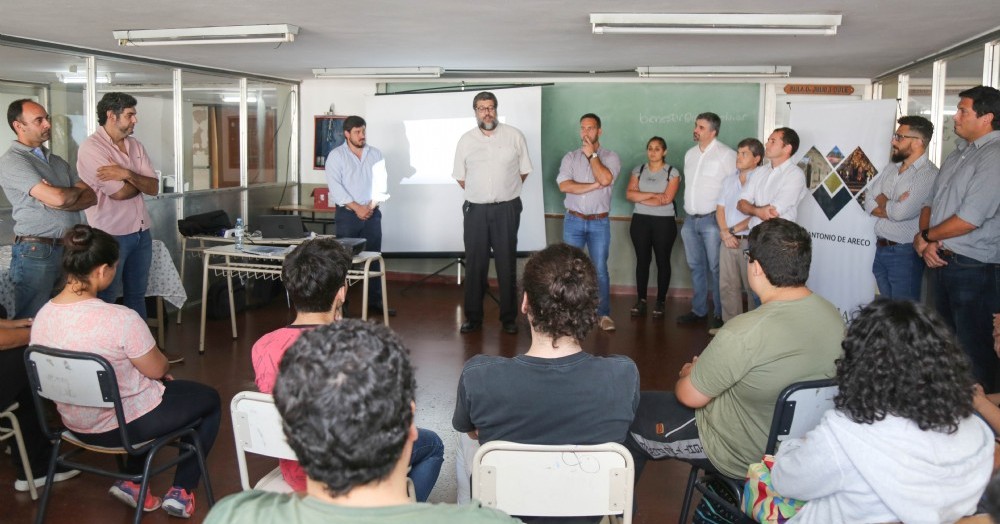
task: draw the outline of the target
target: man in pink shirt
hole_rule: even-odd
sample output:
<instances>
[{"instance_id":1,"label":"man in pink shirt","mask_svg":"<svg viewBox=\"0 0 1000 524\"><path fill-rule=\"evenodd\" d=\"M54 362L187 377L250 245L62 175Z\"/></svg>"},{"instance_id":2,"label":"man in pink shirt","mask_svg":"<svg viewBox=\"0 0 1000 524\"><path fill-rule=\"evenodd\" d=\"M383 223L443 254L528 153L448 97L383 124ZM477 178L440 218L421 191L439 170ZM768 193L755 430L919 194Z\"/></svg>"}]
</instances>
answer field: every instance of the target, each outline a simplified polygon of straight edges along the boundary
<instances>
[{"instance_id":1,"label":"man in pink shirt","mask_svg":"<svg viewBox=\"0 0 1000 524\"><path fill-rule=\"evenodd\" d=\"M145 297L152 254L151 221L143 199L144 194L154 196L158 194L159 181L146 151L140 142L132 136L137 120L136 99L128 93L111 92L105 94L97 106L99 128L79 146L77 168L80 179L93 188L97 196L97 204L85 211L89 224L114 236L120 247L120 257L113 283L98 296L103 300L112 303L121 295L124 305L137 312L143 320L147 319Z\"/></svg>"}]
</instances>

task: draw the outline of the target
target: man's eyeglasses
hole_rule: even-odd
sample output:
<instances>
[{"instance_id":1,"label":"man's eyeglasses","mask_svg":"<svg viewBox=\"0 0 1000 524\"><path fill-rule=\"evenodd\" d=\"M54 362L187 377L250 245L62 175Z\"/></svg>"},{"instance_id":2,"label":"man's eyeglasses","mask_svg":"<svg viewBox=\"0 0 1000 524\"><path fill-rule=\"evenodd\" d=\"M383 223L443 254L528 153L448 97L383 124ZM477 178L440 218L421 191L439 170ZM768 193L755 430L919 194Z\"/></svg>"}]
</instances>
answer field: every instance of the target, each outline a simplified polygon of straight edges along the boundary
<instances>
[{"instance_id":1,"label":"man's eyeglasses","mask_svg":"<svg viewBox=\"0 0 1000 524\"><path fill-rule=\"evenodd\" d=\"M742 252L745 258L748 263L752 263L756 260L752 255L749 248L747 249L742 250Z\"/></svg>"},{"instance_id":2,"label":"man's eyeglasses","mask_svg":"<svg viewBox=\"0 0 1000 524\"><path fill-rule=\"evenodd\" d=\"M892 134L891 136L893 140L898 142L903 140L904 139L922 139L922 137L920 136L903 135L896 133Z\"/></svg>"},{"instance_id":3,"label":"man's eyeglasses","mask_svg":"<svg viewBox=\"0 0 1000 524\"><path fill-rule=\"evenodd\" d=\"M476 107L475 109L477 113L496 113L496 107L490 106L482 106L480 107Z\"/></svg>"}]
</instances>

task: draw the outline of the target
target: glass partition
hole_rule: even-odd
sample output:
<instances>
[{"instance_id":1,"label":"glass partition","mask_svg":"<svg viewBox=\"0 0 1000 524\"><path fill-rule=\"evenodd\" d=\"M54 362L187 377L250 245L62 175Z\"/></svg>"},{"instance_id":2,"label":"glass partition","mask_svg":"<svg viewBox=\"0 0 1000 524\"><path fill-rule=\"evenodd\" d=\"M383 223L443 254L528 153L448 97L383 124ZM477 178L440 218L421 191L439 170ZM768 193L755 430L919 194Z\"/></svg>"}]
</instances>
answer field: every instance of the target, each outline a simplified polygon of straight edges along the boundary
<instances>
[{"instance_id":1,"label":"glass partition","mask_svg":"<svg viewBox=\"0 0 1000 524\"><path fill-rule=\"evenodd\" d=\"M984 48L980 46L972 52L952 59L948 59L945 78L945 89L942 124L940 128L942 149L940 157L942 161L955 149L957 136L954 132L953 120L959 100L958 94L965 90L982 84L984 61Z\"/></svg>"},{"instance_id":2,"label":"glass partition","mask_svg":"<svg viewBox=\"0 0 1000 524\"><path fill-rule=\"evenodd\" d=\"M183 127L184 191L191 191L233 187L240 187L239 78L185 72L182 76L182 117Z\"/></svg>"},{"instance_id":3,"label":"glass partition","mask_svg":"<svg viewBox=\"0 0 1000 524\"><path fill-rule=\"evenodd\" d=\"M291 150L291 101L292 91L290 86L270 83L250 82L247 89L248 115L248 185L287 182L288 176L289 158L297 153Z\"/></svg>"}]
</instances>

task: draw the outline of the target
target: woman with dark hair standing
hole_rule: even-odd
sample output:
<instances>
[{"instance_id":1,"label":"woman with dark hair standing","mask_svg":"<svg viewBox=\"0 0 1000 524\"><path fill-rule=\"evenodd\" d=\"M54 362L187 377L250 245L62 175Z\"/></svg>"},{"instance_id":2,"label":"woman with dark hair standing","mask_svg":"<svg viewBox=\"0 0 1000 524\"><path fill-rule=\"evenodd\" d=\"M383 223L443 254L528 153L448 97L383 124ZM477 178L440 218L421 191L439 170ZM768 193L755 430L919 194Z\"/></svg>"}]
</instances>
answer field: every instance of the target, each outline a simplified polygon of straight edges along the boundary
<instances>
[{"instance_id":1,"label":"woman with dark hair standing","mask_svg":"<svg viewBox=\"0 0 1000 524\"><path fill-rule=\"evenodd\" d=\"M98 354L108 360L115 370L130 437L140 442L167 434L200 418L196 429L203 452L207 455L216 437L220 421L220 398L213 388L199 383L173 379L168 373L169 363L157 346L144 320L130 308L103 302L96 295L112 283L117 266L119 250L115 239L105 232L86 225L75 225L63 238L64 248L62 267L66 282L62 290L37 313L31 333L31 343L58 349ZM113 410L56 404L63 423L83 441L96 446L121 446L119 430ZM190 458L177 466L173 484L163 499L147 494L143 504L146 512L161 507L172 516L190 517L194 510L194 490L200 481L200 470L196 458ZM138 503L140 484L127 481L116 481L109 491L112 496L133 507ZM141 473L145 457L126 457L126 472Z\"/></svg>"},{"instance_id":2,"label":"woman with dark hair standing","mask_svg":"<svg viewBox=\"0 0 1000 524\"><path fill-rule=\"evenodd\" d=\"M668 146L663 138L654 135L647 143L647 162L634 169L626 193L626 199L635 204L630 227L630 234L636 254L636 279L637 301L630 311L632 316L645 316L647 309L647 291L651 258L655 253L657 270L657 294L652 316L658 318L662 317L671 274L670 256L677 233L674 204L674 200L680 185L680 172L665 162Z\"/></svg>"},{"instance_id":3,"label":"woman with dark hair standing","mask_svg":"<svg viewBox=\"0 0 1000 524\"><path fill-rule=\"evenodd\" d=\"M866 307L851 325L842 344L845 355L837 361L838 394L835 398L835 408L826 413L818 426L802 438L785 441L776 456L772 477L775 490L782 495L808 501L792 521L801 523L868 522L944 523L972 514L991 474L994 444L992 431L973 412L973 381L966 358L942 320L928 308L910 301L877 300Z\"/></svg>"}]
</instances>

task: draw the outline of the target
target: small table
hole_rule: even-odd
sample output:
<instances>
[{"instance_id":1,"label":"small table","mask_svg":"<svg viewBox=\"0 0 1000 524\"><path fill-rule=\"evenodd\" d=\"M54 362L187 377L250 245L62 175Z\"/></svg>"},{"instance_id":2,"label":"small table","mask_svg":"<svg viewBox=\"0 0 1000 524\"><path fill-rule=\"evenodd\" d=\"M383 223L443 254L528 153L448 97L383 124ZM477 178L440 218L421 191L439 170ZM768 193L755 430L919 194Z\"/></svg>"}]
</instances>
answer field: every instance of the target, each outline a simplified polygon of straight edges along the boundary
<instances>
[{"instance_id":1,"label":"small table","mask_svg":"<svg viewBox=\"0 0 1000 524\"><path fill-rule=\"evenodd\" d=\"M207 298L208 282L210 272L225 276L227 281L229 305L232 335L235 340L238 336L235 315L232 280L234 275L249 278L259 278L280 279L282 270L281 263L289 251L263 254L244 251L237 251L234 245L219 245L202 250L203 260L203 273L200 335L199 342L199 353L205 353L204 341L206 326ZM388 326L389 322L386 280L386 270L381 253L364 251L353 257L352 264L362 266L357 269L349 269L347 279L349 283L362 281L364 295L362 307L362 319L367 320L369 277L376 276L381 277L383 306L383 323ZM380 271L371 271L372 262L380 262Z\"/></svg>"},{"instance_id":2,"label":"small table","mask_svg":"<svg viewBox=\"0 0 1000 524\"><path fill-rule=\"evenodd\" d=\"M309 206L299 205L279 205L271 207L274 211L289 214L300 214L304 223L310 223L322 225L323 234L327 234L327 227L336 223L334 217L316 217L317 213L322 214L335 214L336 208L317 208ZM304 216L307 212L309 216Z\"/></svg>"},{"instance_id":3,"label":"small table","mask_svg":"<svg viewBox=\"0 0 1000 524\"><path fill-rule=\"evenodd\" d=\"M178 308L178 316L188 298L181 279L167 249L162 241L154 239L152 243L152 257L149 272L146 297L157 297L157 309L155 319L146 319L149 326L157 328L159 348L164 348L165 343L164 336L163 299ZM0 302L7 310L12 317L15 313L14 294L14 287L9 274L10 263L12 256L12 245L0 246Z\"/></svg>"}]
</instances>

